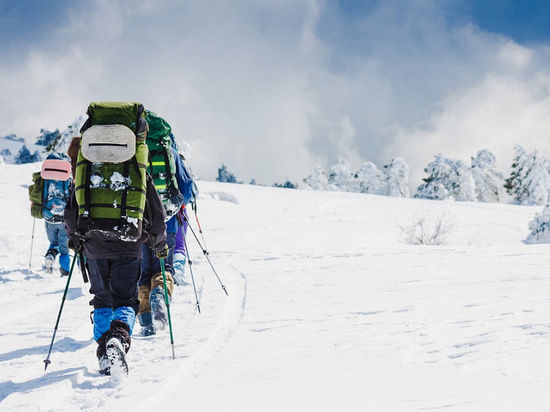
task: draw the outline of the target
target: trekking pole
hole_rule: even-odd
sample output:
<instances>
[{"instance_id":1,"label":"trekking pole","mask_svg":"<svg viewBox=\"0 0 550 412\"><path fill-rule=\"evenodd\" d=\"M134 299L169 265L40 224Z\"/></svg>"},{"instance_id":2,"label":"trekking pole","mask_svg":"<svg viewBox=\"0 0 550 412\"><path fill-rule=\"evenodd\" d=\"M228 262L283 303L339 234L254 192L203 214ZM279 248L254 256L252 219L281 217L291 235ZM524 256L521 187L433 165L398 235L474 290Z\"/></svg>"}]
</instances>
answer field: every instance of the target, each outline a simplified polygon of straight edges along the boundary
<instances>
[{"instance_id":1,"label":"trekking pole","mask_svg":"<svg viewBox=\"0 0 550 412\"><path fill-rule=\"evenodd\" d=\"M31 272L32 255L34 239L35 230L35 226L36 218L33 218L33 224L31 240L30 254L28 271L29 275Z\"/></svg>"},{"instance_id":2,"label":"trekking pole","mask_svg":"<svg viewBox=\"0 0 550 412\"><path fill-rule=\"evenodd\" d=\"M196 202L195 202L193 210L195 215L196 221L198 226L199 232L203 241L205 251L207 248L206 242L205 240L198 216L197 209L198 211L198 207ZM209 251L205 252L208 253L208 252Z\"/></svg>"},{"instance_id":3,"label":"trekking pole","mask_svg":"<svg viewBox=\"0 0 550 412\"><path fill-rule=\"evenodd\" d=\"M183 239L184 245L187 261L189 265L189 268L191 276L193 287L196 300L196 306L199 313L201 313L199 300L198 298L194 277L192 267L192 262L189 255L188 246L185 233L183 233Z\"/></svg>"},{"instance_id":4,"label":"trekking pole","mask_svg":"<svg viewBox=\"0 0 550 412\"><path fill-rule=\"evenodd\" d=\"M169 325L170 337L171 342L173 359L175 359L175 352L173 334L171 318L170 307L170 299L168 295L167 285L166 280L165 267L164 262L164 258L161 258L160 261L161 269L163 277L164 292L165 296L165 301L167 309L168 321Z\"/></svg>"},{"instance_id":5,"label":"trekking pole","mask_svg":"<svg viewBox=\"0 0 550 412\"><path fill-rule=\"evenodd\" d=\"M49 349L47 357L44 361L45 365L45 371L51 362L50 360L50 356L58 327L61 315L66 297L68 290L74 267L77 259L77 257L80 253L80 249L77 250L73 259L65 288L63 295L62 300L54 330Z\"/></svg>"},{"instance_id":6,"label":"trekking pole","mask_svg":"<svg viewBox=\"0 0 550 412\"><path fill-rule=\"evenodd\" d=\"M208 262L219 282L223 290L228 297L228 293L225 286L218 275L213 265L210 260L208 255L209 255L205 248L204 249L202 245L195 232L191 226L187 217L188 216L182 215L184 216L184 220L188 223L188 226L195 238L197 242ZM187 251L187 247L186 245L186 249Z\"/></svg>"}]
</instances>

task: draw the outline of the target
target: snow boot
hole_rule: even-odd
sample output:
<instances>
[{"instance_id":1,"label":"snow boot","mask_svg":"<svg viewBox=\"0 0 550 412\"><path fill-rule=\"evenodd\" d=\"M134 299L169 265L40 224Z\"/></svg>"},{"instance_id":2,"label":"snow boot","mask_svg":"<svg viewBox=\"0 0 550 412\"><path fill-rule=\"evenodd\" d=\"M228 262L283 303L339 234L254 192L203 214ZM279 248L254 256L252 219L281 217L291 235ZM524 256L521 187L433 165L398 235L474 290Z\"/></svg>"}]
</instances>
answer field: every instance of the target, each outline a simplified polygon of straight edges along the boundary
<instances>
[{"instance_id":1,"label":"snow boot","mask_svg":"<svg viewBox=\"0 0 550 412\"><path fill-rule=\"evenodd\" d=\"M58 249L56 248L50 248L46 253L45 257L44 268L45 272L48 274L52 274L53 272L56 257L58 253Z\"/></svg>"},{"instance_id":2,"label":"snow boot","mask_svg":"<svg viewBox=\"0 0 550 412\"><path fill-rule=\"evenodd\" d=\"M150 304L153 320L153 324L156 329L164 330L168 323L168 319L164 287L162 273L158 273L152 277L151 282ZM169 300L171 300L172 293L174 286L173 278L169 272L165 272Z\"/></svg>"},{"instance_id":3,"label":"snow boot","mask_svg":"<svg viewBox=\"0 0 550 412\"><path fill-rule=\"evenodd\" d=\"M138 290L138 297L140 304L137 319L141 327L141 332L142 336L150 336L156 333L153 323L150 305L149 294L150 296L150 287L146 285L141 285Z\"/></svg>"},{"instance_id":4,"label":"snow boot","mask_svg":"<svg viewBox=\"0 0 550 412\"><path fill-rule=\"evenodd\" d=\"M59 257L59 266L60 264L59 270L61 274L62 278L64 276L68 276L70 272L70 255L61 253Z\"/></svg>"},{"instance_id":5,"label":"snow boot","mask_svg":"<svg viewBox=\"0 0 550 412\"><path fill-rule=\"evenodd\" d=\"M110 371L111 363L106 353L106 337L107 333L106 331L97 342L98 346L96 351L96 355L98 359L99 367L99 374L110 376Z\"/></svg>"},{"instance_id":6,"label":"snow boot","mask_svg":"<svg viewBox=\"0 0 550 412\"><path fill-rule=\"evenodd\" d=\"M185 270L186 256L181 253L175 253L174 255L173 262L172 266L174 270L174 275L173 277L176 285L183 286L187 285L187 282L185 278Z\"/></svg>"},{"instance_id":7,"label":"snow boot","mask_svg":"<svg viewBox=\"0 0 550 412\"><path fill-rule=\"evenodd\" d=\"M116 319L111 322L110 330L106 332L105 342L106 340L105 349L106 356L110 364L109 373L116 381L125 378L128 374L129 369L126 359L126 355L129 350L131 342L130 333L130 327L123 321Z\"/></svg>"},{"instance_id":8,"label":"snow boot","mask_svg":"<svg viewBox=\"0 0 550 412\"><path fill-rule=\"evenodd\" d=\"M150 298L152 321L155 329L164 330L168 322L167 309L165 299L165 295L164 290L162 286L158 286L151 290Z\"/></svg>"}]
</instances>

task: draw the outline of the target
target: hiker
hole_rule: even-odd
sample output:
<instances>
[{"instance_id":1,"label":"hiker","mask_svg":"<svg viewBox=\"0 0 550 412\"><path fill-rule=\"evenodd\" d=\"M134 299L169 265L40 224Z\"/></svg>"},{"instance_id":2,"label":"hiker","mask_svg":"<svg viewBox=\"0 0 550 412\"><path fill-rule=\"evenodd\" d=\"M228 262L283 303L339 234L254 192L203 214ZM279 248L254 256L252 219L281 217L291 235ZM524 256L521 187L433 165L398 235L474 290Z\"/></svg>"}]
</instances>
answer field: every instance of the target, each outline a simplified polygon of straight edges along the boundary
<instances>
[{"instance_id":1,"label":"hiker","mask_svg":"<svg viewBox=\"0 0 550 412\"><path fill-rule=\"evenodd\" d=\"M148 336L155 334L157 329L164 329L168 322L164 282L166 278L166 290L171 301L174 285L174 272L173 261L176 232L180 224L178 217L179 209L190 201L193 183L184 166L183 161L175 149L175 141L168 123L153 112L147 111L146 118L150 128L147 139L149 150L149 168L167 214L171 214L166 224L167 243L169 252L164 261L164 275L162 272L161 263L148 242L143 244L142 253L141 276L139 282L139 297L140 305L137 318L141 326L141 335Z\"/></svg>"},{"instance_id":2,"label":"hiker","mask_svg":"<svg viewBox=\"0 0 550 412\"><path fill-rule=\"evenodd\" d=\"M151 248L160 259L168 256L165 227L165 214L162 202L146 169L148 152L145 140L147 129L143 107L140 103L94 102L88 108L88 119L81 129L82 136L75 177L76 187L65 210L65 221L67 232L76 250L82 251L86 258L84 268L89 275L90 291L94 296L90 303L93 307L93 335L98 345L96 353L99 363L100 374L119 376L128 375L126 355L131 345L131 338L139 305L137 285L140 275L140 266L142 243L148 240Z\"/></svg>"},{"instance_id":3,"label":"hiker","mask_svg":"<svg viewBox=\"0 0 550 412\"><path fill-rule=\"evenodd\" d=\"M187 212L185 208L182 208L178 213L178 224L176 229L174 246L173 259L172 265L174 270L174 281L176 285L181 286L187 285L187 281L185 277L185 265L187 261L187 253L185 249L185 243L184 238L186 235L188 223L183 217L183 213L187 218Z\"/></svg>"},{"instance_id":4,"label":"hiker","mask_svg":"<svg viewBox=\"0 0 550 412\"><path fill-rule=\"evenodd\" d=\"M44 269L47 274L52 274L57 257L59 254L59 269L61 276L68 276L70 268L70 259L67 236L64 225L63 216L65 207L73 188L73 181L69 159L66 155L58 153L51 153L47 157L42 166L41 172L36 172L33 176L34 184L28 189L31 201L31 215L36 218L43 218L45 222L45 228L48 240L50 244L45 254Z\"/></svg>"},{"instance_id":5,"label":"hiker","mask_svg":"<svg viewBox=\"0 0 550 412\"><path fill-rule=\"evenodd\" d=\"M69 156L71 162L72 168L73 178L76 171L77 162L78 154L80 147L80 143L81 137L79 136L74 136L71 141L71 142L67 151L67 155Z\"/></svg>"}]
</instances>

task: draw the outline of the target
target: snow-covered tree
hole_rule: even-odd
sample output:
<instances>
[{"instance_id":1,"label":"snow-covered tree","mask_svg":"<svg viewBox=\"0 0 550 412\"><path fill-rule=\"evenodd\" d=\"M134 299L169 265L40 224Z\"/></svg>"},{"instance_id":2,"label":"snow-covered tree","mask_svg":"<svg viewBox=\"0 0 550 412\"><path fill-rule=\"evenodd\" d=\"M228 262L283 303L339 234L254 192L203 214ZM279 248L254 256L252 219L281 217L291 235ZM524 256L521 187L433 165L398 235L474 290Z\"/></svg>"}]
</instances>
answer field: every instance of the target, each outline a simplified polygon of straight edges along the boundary
<instances>
[{"instance_id":1,"label":"snow-covered tree","mask_svg":"<svg viewBox=\"0 0 550 412\"><path fill-rule=\"evenodd\" d=\"M47 146L46 151L50 152L54 151L60 153L66 153L72 140L76 136L80 136L80 129L86 120L86 116L82 115L74 120L60 135L58 139L57 139L51 144Z\"/></svg>"},{"instance_id":2,"label":"snow-covered tree","mask_svg":"<svg viewBox=\"0 0 550 412\"><path fill-rule=\"evenodd\" d=\"M528 235L525 242L530 244L545 243L550 243L550 205L546 204L541 212L537 214L534 218L529 224L530 233Z\"/></svg>"},{"instance_id":3,"label":"snow-covered tree","mask_svg":"<svg viewBox=\"0 0 550 412\"><path fill-rule=\"evenodd\" d=\"M215 180L219 182L234 183L238 183L233 173L230 172L224 164L222 164L222 165L218 170L218 176Z\"/></svg>"},{"instance_id":4,"label":"snow-covered tree","mask_svg":"<svg viewBox=\"0 0 550 412\"><path fill-rule=\"evenodd\" d=\"M330 172L328 180L327 190L340 191L349 191L352 184L352 176L350 168L350 164L348 160L344 158L339 158L338 163L330 168Z\"/></svg>"},{"instance_id":5,"label":"snow-covered tree","mask_svg":"<svg viewBox=\"0 0 550 412\"><path fill-rule=\"evenodd\" d=\"M476 199L481 202L503 202L507 197L506 191L504 186L505 182L503 174L496 168L496 158L494 154L486 149L483 149L478 152L475 158L472 157L471 162L471 169L475 184Z\"/></svg>"},{"instance_id":6,"label":"snow-covered tree","mask_svg":"<svg viewBox=\"0 0 550 412\"><path fill-rule=\"evenodd\" d=\"M37 137L36 144L42 146L48 147L55 146L56 143L60 136L61 135L59 130L57 129L53 132L51 132L45 129L41 129L40 131L40 135Z\"/></svg>"},{"instance_id":7,"label":"snow-covered tree","mask_svg":"<svg viewBox=\"0 0 550 412\"><path fill-rule=\"evenodd\" d=\"M510 177L506 181L506 188L514 200L520 204L529 205L542 205L547 203L549 198L548 196L550 189L550 175L546 166L548 161L536 150L528 155L520 145L515 146L516 153L512 167L512 172Z\"/></svg>"},{"instance_id":8,"label":"snow-covered tree","mask_svg":"<svg viewBox=\"0 0 550 412\"><path fill-rule=\"evenodd\" d=\"M425 183L418 187L415 198L423 198L436 200L453 199L459 201L471 201L475 200L475 182L469 166L462 161L457 159L445 158L440 154L423 170L429 175L427 179L423 179Z\"/></svg>"},{"instance_id":9,"label":"snow-covered tree","mask_svg":"<svg viewBox=\"0 0 550 412\"><path fill-rule=\"evenodd\" d=\"M32 156L26 145L23 145L16 156L14 160L15 160L15 164L21 164L32 163L37 162L41 160L41 157L37 150Z\"/></svg>"},{"instance_id":10,"label":"snow-covered tree","mask_svg":"<svg viewBox=\"0 0 550 412\"><path fill-rule=\"evenodd\" d=\"M297 185L293 183L288 180L285 181L285 182L281 184L277 183L274 183L273 187L283 188L296 189L297 187Z\"/></svg>"},{"instance_id":11,"label":"snow-covered tree","mask_svg":"<svg viewBox=\"0 0 550 412\"><path fill-rule=\"evenodd\" d=\"M511 168L511 174L505 182L506 182L504 186L507 192L511 195L515 189L518 184L519 169L519 165L524 163L527 157L527 153L521 145L515 145L514 150L515 152Z\"/></svg>"},{"instance_id":12,"label":"snow-covered tree","mask_svg":"<svg viewBox=\"0 0 550 412\"><path fill-rule=\"evenodd\" d=\"M409 197L408 181L409 177L409 166L402 157L395 157L389 164L384 166L386 178L386 195L396 197Z\"/></svg>"},{"instance_id":13,"label":"snow-covered tree","mask_svg":"<svg viewBox=\"0 0 550 412\"><path fill-rule=\"evenodd\" d=\"M353 191L370 194L384 195L386 191L386 178L383 172L379 170L375 164L369 161L362 163L358 170L353 177L353 183L352 185Z\"/></svg>"},{"instance_id":14,"label":"snow-covered tree","mask_svg":"<svg viewBox=\"0 0 550 412\"><path fill-rule=\"evenodd\" d=\"M298 187L305 189L322 190L326 190L328 182L328 179L325 172L324 168L320 166L317 166L312 174L303 180L303 184Z\"/></svg>"}]
</instances>

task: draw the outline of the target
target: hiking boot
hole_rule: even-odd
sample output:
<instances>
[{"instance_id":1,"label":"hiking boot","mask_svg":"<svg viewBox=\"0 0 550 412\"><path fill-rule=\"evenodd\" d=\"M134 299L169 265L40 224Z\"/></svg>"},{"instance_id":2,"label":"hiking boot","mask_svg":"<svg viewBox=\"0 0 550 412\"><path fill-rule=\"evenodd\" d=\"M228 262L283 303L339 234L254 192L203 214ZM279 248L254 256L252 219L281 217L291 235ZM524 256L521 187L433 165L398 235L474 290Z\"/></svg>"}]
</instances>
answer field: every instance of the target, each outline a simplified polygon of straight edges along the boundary
<instances>
[{"instance_id":1,"label":"hiking boot","mask_svg":"<svg viewBox=\"0 0 550 412\"><path fill-rule=\"evenodd\" d=\"M58 249L52 248L47 251L47 252L45 256L44 269L47 274L52 274L53 272L56 257L58 253Z\"/></svg>"},{"instance_id":2,"label":"hiking boot","mask_svg":"<svg viewBox=\"0 0 550 412\"><path fill-rule=\"evenodd\" d=\"M108 369L108 373L104 373L112 376L116 379L125 378L128 374L128 365L125 358L126 352L124 346L124 344L120 338L116 336L113 336L107 341L106 346L106 360L105 364L110 364L104 370ZM100 374L101 372L101 366L102 358L100 358Z\"/></svg>"},{"instance_id":3,"label":"hiking boot","mask_svg":"<svg viewBox=\"0 0 550 412\"><path fill-rule=\"evenodd\" d=\"M68 276L70 272L66 270L61 267L59 269L61 276L61 277Z\"/></svg>"},{"instance_id":4,"label":"hiking boot","mask_svg":"<svg viewBox=\"0 0 550 412\"><path fill-rule=\"evenodd\" d=\"M111 374L110 370L111 366L111 362L106 353L102 354L99 358L98 356L99 368L99 373L103 375L110 376Z\"/></svg>"},{"instance_id":5,"label":"hiking boot","mask_svg":"<svg viewBox=\"0 0 550 412\"><path fill-rule=\"evenodd\" d=\"M144 336L150 336L155 334L156 332L155 328L153 324L152 315L150 311L138 314L137 317L139 323L141 327L141 335Z\"/></svg>"},{"instance_id":6,"label":"hiking boot","mask_svg":"<svg viewBox=\"0 0 550 412\"><path fill-rule=\"evenodd\" d=\"M109 374L116 380L122 379L128 375L128 365L125 356L129 349L130 348L131 340L129 332L130 330L129 326L121 320L116 319L111 322L110 330L105 333L105 354L110 365L109 370ZM101 363L102 358L99 358Z\"/></svg>"},{"instance_id":7,"label":"hiking boot","mask_svg":"<svg viewBox=\"0 0 550 412\"><path fill-rule=\"evenodd\" d=\"M99 367L99 374L110 376L110 371L111 363L106 353L106 347L105 343L106 333L97 341L98 345L96 352L96 355L98 359Z\"/></svg>"},{"instance_id":8,"label":"hiking boot","mask_svg":"<svg viewBox=\"0 0 550 412\"><path fill-rule=\"evenodd\" d=\"M158 286L151 290L150 297L150 302L152 317L153 324L155 328L160 330L164 330L168 322L167 309L165 299L165 295L164 290L162 286Z\"/></svg>"},{"instance_id":9,"label":"hiking boot","mask_svg":"<svg viewBox=\"0 0 550 412\"><path fill-rule=\"evenodd\" d=\"M185 268L186 258L184 254L180 253L175 253L173 262L172 266L174 270L174 274L173 277L175 284L179 286L183 286L187 285L187 281L185 278Z\"/></svg>"}]
</instances>

